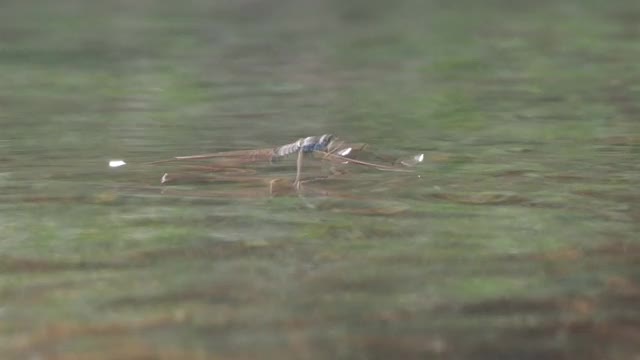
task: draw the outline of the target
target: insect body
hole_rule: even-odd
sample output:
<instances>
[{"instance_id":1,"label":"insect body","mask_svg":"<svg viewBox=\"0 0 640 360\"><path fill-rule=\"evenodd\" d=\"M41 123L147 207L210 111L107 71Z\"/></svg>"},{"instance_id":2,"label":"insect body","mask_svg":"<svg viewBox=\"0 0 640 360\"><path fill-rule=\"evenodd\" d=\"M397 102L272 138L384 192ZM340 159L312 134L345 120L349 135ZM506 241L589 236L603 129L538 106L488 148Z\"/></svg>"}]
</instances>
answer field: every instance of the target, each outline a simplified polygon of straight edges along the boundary
<instances>
[{"instance_id":1,"label":"insect body","mask_svg":"<svg viewBox=\"0 0 640 360\"><path fill-rule=\"evenodd\" d=\"M406 171L408 170L394 166L390 166L371 163L345 157L351 152L352 148L346 145L335 136L331 134L325 134L320 136L313 136L301 138L294 142L273 148L219 152L215 153L174 157L174 158L152 162L151 164L155 164L173 161L200 160L215 158L232 158L242 162L273 161L293 154L297 154L295 187L299 189L304 154L313 153L319 154L326 160L337 161L343 163L351 163L375 168L379 170L394 171ZM419 160L421 162L423 157L421 153ZM399 164L409 166L402 162Z\"/></svg>"}]
</instances>

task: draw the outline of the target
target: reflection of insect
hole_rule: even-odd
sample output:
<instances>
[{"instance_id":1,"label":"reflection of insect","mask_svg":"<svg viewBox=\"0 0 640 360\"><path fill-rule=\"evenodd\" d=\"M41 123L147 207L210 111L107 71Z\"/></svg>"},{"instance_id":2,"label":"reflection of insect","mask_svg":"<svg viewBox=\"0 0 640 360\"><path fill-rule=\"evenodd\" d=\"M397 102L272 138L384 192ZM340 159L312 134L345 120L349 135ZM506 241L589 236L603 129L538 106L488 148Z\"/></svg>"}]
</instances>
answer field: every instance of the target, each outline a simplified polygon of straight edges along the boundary
<instances>
[{"instance_id":1,"label":"reflection of insect","mask_svg":"<svg viewBox=\"0 0 640 360\"><path fill-rule=\"evenodd\" d=\"M171 159L157 161L150 164L155 164L173 161L177 161L198 160L216 158L232 158L239 162L273 161L288 156L297 152L296 175L294 186L299 189L304 154L313 153L319 154L323 159L346 164L350 163L387 171L411 171L405 168L411 166L423 161L423 154L415 156L409 161L403 161L397 162L398 166L382 165L358 160L348 157L354 150L363 150L367 145L361 145L356 149L352 146L347 145L332 134L325 134L320 136L314 136L302 138L292 143L273 148L249 150L230 151L205 154L175 157Z\"/></svg>"}]
</instances>

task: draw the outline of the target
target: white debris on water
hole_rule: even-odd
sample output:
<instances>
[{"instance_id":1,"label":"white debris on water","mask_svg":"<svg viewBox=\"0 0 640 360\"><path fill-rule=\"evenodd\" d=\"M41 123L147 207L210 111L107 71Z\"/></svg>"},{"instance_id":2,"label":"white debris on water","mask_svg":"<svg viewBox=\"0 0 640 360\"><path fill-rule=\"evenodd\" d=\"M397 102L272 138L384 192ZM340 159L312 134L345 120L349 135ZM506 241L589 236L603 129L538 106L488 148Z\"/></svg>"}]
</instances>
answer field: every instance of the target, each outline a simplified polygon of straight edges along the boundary
<instances>
[{"instance_id":1,"label":"white debris on water","mask_svg":"<svg viewBox=\"0 0 640 360\"><path fill-rule=\"evenodd\" d=\"M122 160L113 160L109 161L109 167L113 168L120 167L126 165L126 162Z\"/></svg>"},{"instance_id":2,"label":"white debris on water","mask_svg":"<svg viewBox=\"0 0 640 360\"><path fill-rule=\"evenodd\" d=\"M420 163L423 162L424 158L424 154L421 153L421 154L416 155L411 158L406 160L401 160L403 161L399 162L405 166L411 167L415 166Z\"/></svg>"}]
</instances>

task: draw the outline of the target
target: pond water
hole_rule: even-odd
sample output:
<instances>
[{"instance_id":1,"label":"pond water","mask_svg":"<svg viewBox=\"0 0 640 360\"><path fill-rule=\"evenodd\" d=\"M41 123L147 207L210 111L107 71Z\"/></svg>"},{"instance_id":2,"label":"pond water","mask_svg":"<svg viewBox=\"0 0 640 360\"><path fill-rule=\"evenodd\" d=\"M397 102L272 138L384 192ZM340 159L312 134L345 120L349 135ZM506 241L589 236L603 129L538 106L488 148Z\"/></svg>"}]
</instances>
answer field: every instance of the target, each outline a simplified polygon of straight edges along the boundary
<instances>
[{"instance_id":1,"label":"pond water","mask_svg":"<svg viewBox=\"0 0 640 360\"><path fill-rule=\"evenodd\" d=\"M6 359L427 359L629 359L640 355L640 127L640 4L636 1L395 1L286 0L85 2L5 1L0 6L0 323L0 351ZM328 180L331 169L319 159L305 159L304 177L317 177L296 193L287 185L295 176L295 158L272 164L246 164L208 175L182 163L148 165L152 161L180 155L270 147L329 132L355 143L368 143L377 153L398 157L424 153L425 161L408 174L348 165ZM177 183L160 184L163 173L176 174ZM108 168L112 159L125 159L127 166Z\"/></svg>"}]
</instances>

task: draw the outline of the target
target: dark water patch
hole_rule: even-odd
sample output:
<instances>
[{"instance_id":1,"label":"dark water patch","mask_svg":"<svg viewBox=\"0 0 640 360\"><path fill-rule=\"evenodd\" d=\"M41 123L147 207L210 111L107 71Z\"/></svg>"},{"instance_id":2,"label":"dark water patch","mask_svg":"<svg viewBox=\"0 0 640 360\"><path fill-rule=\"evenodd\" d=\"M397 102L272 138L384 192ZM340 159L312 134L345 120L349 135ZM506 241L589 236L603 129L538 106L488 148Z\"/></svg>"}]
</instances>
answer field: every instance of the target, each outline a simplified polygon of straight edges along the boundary
<instances>
[{"instance_id":1,"label":"dark water patch","mask_svg":"<svg viewBox=\"0 0 640 360\"><path fill-rule=\"evenodd\" d=\"M315 292L329 291L334 292L340 292L345 291L352 294L358 293L375 294L382 294L388 292L392 292L405 287L409 284L396 281L398 277L391 274L381 274L377 273L365 274L352 274L348 276L340 275L336 273L328 272L330 273L319 273L311 275L305 279L305 286L311 289Z\"/></svg>"},{"instance_id":2,"label":"dark water patch","mask_svg":"<svg viewBox=\"0 0 640 360\"><path fill-rule=\"evenodd\" d=\"M640 261L640 245L637 241L629 242L620 242L615 240L590 249L585 252L591 256L596 256L600 258L604 258L609 261L632 262Z\"/></svg>"},{"instance_id":3,"label":"dark water patch","mask_svg":"<svg viewBox=\"0 0 640 360\"><path fill-rule=\"evenodd\" d=\"M619 297L612 297L606 292L595 296L563 298L517 299L499 299L473 303L461 306L457 309L464 316L480 316L489 322L501 319L504 329L494 336L498 341L477 340L472 342L466 354L482 355L478 358L529 358L534 355L538 356L541 350L547 349L552 359L582 358L593 359L607 358L618 351L628 354L640 350L640 317L637 312L615 315L617 309L629 308L631 303L619 303ZM624 300L637 301L637 297L629 299Z\"/></svg>"},{"instance_id":4,"label":"dark water patch","mask_svg":"<svg viewBox=\"0 0 640 360\"><path fill-rule=\"evenodd\" d=\"M387 334L385 335L370 335L350 336L349 341L356 352L365 359L447 359L451 349L449 348L452 344L443 337L436 334L426 334L422 335L412 334Z\"/></svg>"},{"instance_id":5,"label":"dark water patch","mask_svg":"<svg viewBox=\"0 0 640 360\"><path fill-rule=\"evenodd\" d=\"M363 245L367 247L372 246L376 246L385 243L390 239L401 236L409 236L416 233L414 229L399 227L393 222L404 218L397 218L393 217L388 220L376 217L358 217L357 222L351 221L339 214L339 218L329 222L312 222L305 227L303 234L304 238L309 239L321 239L328 242L328 245L336 244L351 245L357 247Z\"/></svg>"},{"instance_id":6,"label":"dark water patch","mask_svg":"<svg viewBox=\"0 0 640 360\"><path fill-rule=\"evenodd\" d=\"M517 314L524 316L526 314L532 314L545 315L553 312L577 309L581 312L587 311L595 306L592 300L584 298L566 299L536 299L528 298L524 299L511 298L507 299L497 299L474 303L459 307L458 311L466 315L485 316L507 316Z\"/></svg>"},{"instance_id":7,"label":"dark water patch","mask_svg":"<svg viewBox=\"0 0 640 360\"><path fill-rule=\"evenodd\" d=\"M141 59L152 57L155 50L136 47L128 47L124 49L120 47L100 42L88 43L82 48L58 48L54 49L38 48L11 48L0 50L0 64L11 65L15 64L20 65L29 65L65 67L82 68L103 68L125 60L131 61L134 57Z\"/></svg>"},{"instance_id":8,"label":"dark water patch","mask_svg":"<svg viewBox=\"0 0 640 360\"><path fill-rule=\"evenodd\" d=\"M18 351L14 358L8 354L8 358L24 359L25 358L43 358L55 360L114 360L118 359L137 360L203 360L218 359L218 357L212 357L204 354L202 350L196 349L181 348L177 346L160 346L132 336L120 335L122 336L113 336L108 339L101 337L96 337L103 347L109 349L108 353L98 350L71 350L39 349ZM235 355L225 355L223 359L232 360L245 360L256 359L254 357ZM91 340L92 336L90 339L83 338L77 339L80 342Z\"/></svg>"},{"instance_id":9,"label":"dark water patch","mask_svg":"<svg viewBox=\"0 0 640 360\"><path fill-rule=\"evenodd\" d=\"M207 245L199 247L175 247L147 250L131 253L126 256L126 261L141 264L154 264L161 261L187 259L197 260L196 259L212 260L240 258L279 258L288 256L291 249L285 244L279 243L272 243L262 246L257 246L250 242L226 242L212 245Z\"/></svg>"},{"instance_id":10,"label":"dark water patch","mask_svg":"<svg viewBox=\"0 0 640 360\"><path fill-rule=\"evenodd\" d=\"M22 197L18 199L14 199L25 203L34 204L66 204L64 205L83 204L93 202L89 196L83 195L46 195L31 195Z\"/></svg>"},{"instance_id":11,"label":"dark water patch","mask_svg":"<svg viewBox=\"0 0 640 360\"><path fill-rule=\"evenodd\" d=\"M468 193L447 193L443 192L430 195L434 198L446 201L468 205L517 205L530 203L530 200L526 196L511 192L490 192Z\"/></svg>"},{"instance_id":12,"label":"dark water patch","mask_svg":"<svg viewBox=\"0 0 640 360\"><path fill-rule=\"evenodd\" d=\"M191 319L182 315L170 315L164 316L150 317L142 320L100 323L86 324L88 323L62 322L52 323L30 333L21 338L14 350L20 353L38 352L36 353L47 352L57 353L56 348L62 348L65 344L70 342L88 338L104 338L129 336L151 330L179 326L184 323L188 323Z\"/></svg>"},{"instance_id":13,"label":"dark water patch","mask_svg":"<svg viewBox=\"0 0 640 360\"><path fill-rule=\"evenodd\" d=\"M618 190L605 191L601 190L583 189L585 190L577 190L573 192L578 195L588 197L616 202L617 203L631 203L636 204L640 203L640 194L635 193L631 192L621 192Z\"/></svg>"},{"instance_id":14,"label":"dark water patch","mask_svg":"<svg viewBox=\"0 0 640 360\"><path fill-rule=\"evenodd\" d=\"M603 90L606 101L615 107L620 115L633 118L640 114L640 106L637 101L637 96L634 92L633 88L638 79L628 79L625 81L613 81L607 86ZM636 135L621 135L619 136L611 136L604 138L606 143L613 145L630 145L627 140L624 144L620 144L618 141L625 137L636 145L638 145L640 136ZM640 33L640 27L636 27L636 31Z\"/></svg>"},{"instance_id":15,"label":"dark water patch","mask_svg":"<svg viewBox=\"0 0 640 360\"><path fill-rule=\"evenodd\" d=\"M409 267L422 267L427 266L430 259L430 254L414 253L401 253L397 252L393 254L370 255L369 258L374 262L382 266L388 266L397 265Z\"/></svg>"},{"instance_id":16,"label":"dark water patch","mask_svg":"<svg viewBox=\"0 0 640 360\"><path fill-rule=\"evenodd\" d=\"M541 359L550 360L564 360L573 359L572 355L568 354L566 350L540 345L529 342L502 342L503 339L495 340L495 343L490 343L474 346L470 349L460 349L452 354L452 359L462 359L460 358L490 360L494 359L515 360L537 360Z\"/></svg>"},{"instance_id":17,"label":"dark water patch","mask_svg":"<svg viewBox=\"0 0 640 360\"><path fill-rule=\"evenodd\" d=\"M18 300L22 303L28 303L35 304L39 303L48 295L61 290L63 291L80 287L87 285L79 281L57 280L56 281L46 282L42 282L34 281L22 286L8 287L0 291L0 299L7 301L14 301Z\"/></svg>"},{"instance_id":18,"label":"dark water patch","mask_svg":"<svg viewBox=\"0 0 640 360\"><path fill-rule=\"evenodd\" d=\"M184 289L174 292L170 292L154 295L123 297L118 298L105 304L105 309L110 309L119 307L162 306L190 303L194 302L206 304L233 304L236 306L246 306L250 304L263 304L275 296L265 289L238 282L222 282L213 284L201 284L196 287Z\"/></svg>"},{"instance_id":19,"label":"dark water patch","mask_svg":"<svg viewBox=\"0 0 640 360\"><path fill-rule=\"evenodd\" d=\"M636 296L640 296L640 282L635 281L631 279L620 275L621 276L610 276L607 280L607 287L612 293L626 298L627 296L634 300Z\"/></svg>"},{"instance_id":20,"label":"dark water patch","mask_svg":"<svg viewBox=\"0 0 640 360\"><path fill-rule=\"evenodd\" d=\"M541 262L549 264L555 264L569 268L575 268L576 263L593 264L599 264L603 267L631 264L640 261L640 245L633 242L621 242L616 240L612 240L604 244L587 248L566 247L564 246L551 250L543 252L517 255L509 255L505 260L510 259L513 261L527 261ZM612 272L615 269L611 268Z\"/></svg>"},{"instance_id":21,"label":"dark water patch","mask_svg":"<svg viewBox=\"0 0 640 360\"><path fill-rule=\"evenodd\" d=\"M537 325L518 327L510 327L498 335L499 342L489 342L471 347L472 353L488 359L493 358L507 358L512 359L531 358L532 354L539 355L540 348L546 347L551 350L550 357L542 357L553 359L590 359L619 358L626 358L624 354L630 355L640 350L640 335L637 322L631 323L623 319L610 318L599 320L567 320L545 321Z\"/></svg>"},{"instance_id":22,"label":"dark water patch","mask_svg":"<svg viewBox=\"0 0 640 360\"><path fill-rule=\"evenodd\" d=\"M364 207L360 208L346 207L331 205L323 204L317 209L324 210L328 210L335 213L343 213L356 215L371 216L390 216L408 214L409 206L403 205L391 205L387 207Z\"/></svg>"},{"instance_id":23,"label":"dark water patch","mask_svg":"<svg viewBox=\"0 0 640 360\"><path fill-rule=\"evenodd\" d=\"M550 174L544 175L544 179L552 180L563 183L569 183L578 181L583 182L586 180L596 180L591 177L585 176L585 175L566 173L557 173L555 174Z\"/></svg>"},{"instance_id":24,"label":"dark water patch","mask_svg":"<svg viewBox=\"0 0 640 360\"><path fill-rule=\"evenodd\" d=\"M128 269L136 266L135 264L110 262L90 261L65 260L59 259L53 260L30 258L23 258L7 256L0 256L0 273L42 273L64 271L79 271L94 270L117 269Z\"/></svg>"},{"instance_id":25,"label":"dark water patch","mask_svg":"<svg viewBox=\"0 0 640 360\"><path fill-rule=\"evenodd\" d=\"M502 178L502 177L509 178L529 177L538 175L539 171L528 169L512 169L508 170L504 170L495 172L491 174L492 176Z\"/></svg>"},{"instance_id":26,"label":"dark water patch","mask_svg":"<svg viewBox=\"0 0 640 360\"><path fill-rule=\"evenodd\" d=\"M629 294L624 294L608 295L606 302L612 309L616 309L627 314L627 316L632 316L632 314L638 318L635 325L638 326L638 330L640 334L640 306L637 304L640 304L640 293L631 293ZM637 292L637 284L633 290L635 292ZM624 291L629 291L629 289L625 289ZM620 291L619 289L616 291Z\"/></svg>"},{"instance_id":27,"label":"dark water patch","mask_svg":"<svg viewBox=\"0 0 640 360\"><path fill-rule=\"evenodd\" d=\"M636 146L640 145L640 135L615 135L598 139L598 142L603 144L615 146Z\"/></svg>"}]
</instances>

